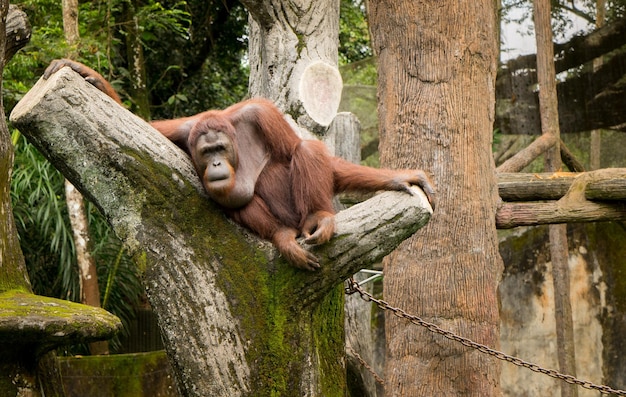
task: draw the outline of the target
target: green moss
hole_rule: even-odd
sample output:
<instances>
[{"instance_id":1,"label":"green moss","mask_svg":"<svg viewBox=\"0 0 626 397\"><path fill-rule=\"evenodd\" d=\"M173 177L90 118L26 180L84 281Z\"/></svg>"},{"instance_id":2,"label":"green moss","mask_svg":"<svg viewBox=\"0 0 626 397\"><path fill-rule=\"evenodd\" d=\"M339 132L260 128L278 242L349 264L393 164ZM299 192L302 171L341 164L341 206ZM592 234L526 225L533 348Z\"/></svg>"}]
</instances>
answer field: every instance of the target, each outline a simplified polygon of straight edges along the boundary
<instances>
[{"instance_id":1,"label":"green moss","mask_svg":"<svg viewBox=\"0 0 626 397\"><path fill-rule=\"evenodd\" d=\"M0 294L0 337L0 341L5 349L19 349L26 345L30 346L28 350L40 353L57 346L88 342L110 338L121 328L121 322L118 318L102 309L63 300L35 295L21 290L12 290Z\"/></svg>"},{"instance_id":2,"label":"green moss","mask_svg":"<svg viewBox=\"0 0 626 397\"><path fill-rule=\"evenodd\" d=\"M193 252L196 261L209 264L218 263L216 269L206 269L215 273L219 289L226 293L230 306L230 311L241 324L241 333L246 345L246 358L252 370L250 388L255 396L289 396L299 392L309 353L318 356L322 363L322 384L326 395L331 396L343 393L344 373L342 362L343 352L343 291L339 288L322 302L310 307L301 307L303 292L293 285L303 285L301 279L307 276L300 270L294 269L281 260L270 262L262 251L252 246L232 223L227 222L222 212L207 199L197 194L194 187L187 183L180 186L176 192L172 192L171 170L165 166L156 164L151 158L139 157L135 153L137 173L143 172L150 182L141 192L144 211L150 213L143 217L144 224L141 233L162 233L164 223L168 223L168 233L193 237L186 243ZM139 255L144 267L149 266L145 252Z\"/></svg>"},{"instance_id":3,"label":"green moss","mask_svg":"<svg viewBox=\"0 0 626 397\"><path fill-rule=\"evenodd\" d=\"M136 397L160 395L171 395L175 386L170 371L166 355L162 350L155 352L105 356L72 357L59 359L59 364L66 388L72 390L75 395L93 396L98 395L125 397Z\"/></svg>"},{"instance_id":4,"label":"green moss","mask_svg":"<svg viewBox=\"0 0 626 397\"><path fill-rule=\"evenodd\" d=\"M338 285L332 293L328 294L314 311L313 316L313 327L315 344L318 350L318 354L320 358L320 369L322 385L322 391L321 395L330 397L333 396L343 396L346 388L345 369L345 363L339 359L345 357L344 342L345 338L344 327L344 290L343 285Z\"/></svg>"},{"instance_id":5,"label":"green moss","mask_svg":"<svg viewBox=\"0 0 626 397\"><path fill-rule=\"evenodd\" d=\"M305 39L305 36L302 34L297 32L293 32L295 33L298 40L297 46L296 49L298 54L301 54L302 50L306 48L307 47Z\"/></svg>"},{"instance_id":6,"label":"green moss","mask_svg":"<svg viewBox=\"0 0 626 397\"><path fill-rule=\"evenodd\" d=\"M140 253L135 255L134 258L133 258L138 268L141 273L145 273L147 266L147 254L145 251L141 251Z\"/></svg>"}]
</instances>

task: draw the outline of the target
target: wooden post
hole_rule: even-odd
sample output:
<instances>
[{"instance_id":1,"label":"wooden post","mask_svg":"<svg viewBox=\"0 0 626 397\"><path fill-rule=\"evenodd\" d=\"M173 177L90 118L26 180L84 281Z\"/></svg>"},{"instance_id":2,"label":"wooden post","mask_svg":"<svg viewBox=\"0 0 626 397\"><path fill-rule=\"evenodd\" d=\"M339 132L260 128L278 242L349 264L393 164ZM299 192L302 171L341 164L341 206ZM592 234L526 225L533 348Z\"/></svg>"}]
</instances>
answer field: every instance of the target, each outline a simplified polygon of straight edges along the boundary
<instances>
[{"instance_id":1,"label":"wooden post","mask_svg":"<svg viewBox=\"0 0 626 397\"><path fill-rule=\"evenodd\" d=\"M557 138L555 145L546 152L545 165L547 171L557 171L561 168L559 125L557 96L550 9L550 0L533 0L534 19L537 47L537 71L539 87L539 100L542 135L551 135ZM569 254L567 240L567 224L558 224L549 226L550 245L554 290L558 358L560 371L573 376L576 376L572 313L570 298L570 286L568 262ZM577 386L569 384L561 383L561 397L577 397Z\"/></svg>"}]
</instances>

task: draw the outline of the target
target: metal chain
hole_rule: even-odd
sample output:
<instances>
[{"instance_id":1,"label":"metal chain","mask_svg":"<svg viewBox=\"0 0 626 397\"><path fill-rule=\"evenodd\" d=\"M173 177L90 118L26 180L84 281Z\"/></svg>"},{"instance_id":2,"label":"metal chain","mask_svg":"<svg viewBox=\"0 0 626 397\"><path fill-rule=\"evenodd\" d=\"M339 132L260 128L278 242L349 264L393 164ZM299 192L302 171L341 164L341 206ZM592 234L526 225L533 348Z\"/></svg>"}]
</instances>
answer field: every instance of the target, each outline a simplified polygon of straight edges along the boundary
<instances>
[{"instance_id":1,"label":"metal chain","mask_svg":"<svg viewBox=\"0 0 626 397\"><path fill-rule=\"evenodd\" d=\"M492 349L482 344L473 341L467 338L457 335L450 331L445 330L416 316L408 314L403 310L399 308L393 307L383 300L378 299L366 291L362 289L358 283L351 277L345 290L346 294L350 295L356 293L360 295L363 300L375 303L380 309L391 311L398 317L406 319L414 324L422 326L434 333L440 334L448 339L455 341L501 360L506 361L518 366L561 380L570 384L574 384L587 389L600 391L603 394L611 394L615 395L626 396L626 390L617 390L605 385L598 385L588 381L578 379L573 376L561 373L555 370L543 368L536 364L525 361L517 357L511 356L497 350Z\"/></svg>"},{"instance_id":2,"label":"metal chain","mask_svg":"<svg viewBox=\"0 0 626 397\"><path fill-rule=\"evenodd\" d=\"M376 382L382 385L384 385L384 381L367 362L353 349L349 346L346 347L350 354L354 356L359 363L373 376Z\"/></svg>"}]
</instances>

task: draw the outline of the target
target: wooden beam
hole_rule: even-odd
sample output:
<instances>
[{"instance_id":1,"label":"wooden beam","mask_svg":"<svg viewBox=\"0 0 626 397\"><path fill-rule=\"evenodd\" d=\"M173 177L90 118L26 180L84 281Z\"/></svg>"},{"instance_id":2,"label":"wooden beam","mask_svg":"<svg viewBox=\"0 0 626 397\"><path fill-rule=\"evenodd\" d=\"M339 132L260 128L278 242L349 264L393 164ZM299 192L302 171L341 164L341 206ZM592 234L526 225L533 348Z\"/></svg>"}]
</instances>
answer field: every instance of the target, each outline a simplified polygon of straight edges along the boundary
<instances>
[{"instance_id":1,"label":"wooden beam","mask_svg":"<svg viewBox=\"0 0 626 397\"><path fill-rule=\"evenodd\" d=\"M620 202L614 204L590 202L576 207L574 206L563 207L557 202L551 202L549 203L508 203L504 204L497 210L496 217L496 225L498 229L507 229L522 226L532 226L548 224L571 223L611 221L626 221L626 203Z\"/></svg>"},{"instance_id":2,"label":"wooden beam","mask_svg":"<svg viewBox=\"0 0 626 397\"><path fill-rule=\"evenodd\" d=\"M499 195L503 201L529 201L558 200L567 194L576 178L586 175L591 175L590 180L586 182L584 193L586 200L603 201L613 201L626 200L626 169L620 168L614 168L585 173L564 172L546 173L504 173L498 174L498 183Z\"/></svg>"},{"instance_id":3,"label":"wooden beam","mask_svg":"<svg viewBox=\"0 0 626 397\"><path fill-rule=\"evenodd\" d=\"M513 174L499 174L499 189L502 200L554 200L556 201L530 203L514 202L503 203L498 209L496 215L496 226L503 229L523 226L562 223L609 221L626 221L626 168L606 169L582 173Z\"/></svg>"},{"instance_id":4,"label":"wooden beam","mask_svg":"<svg viewBox=\"0 0 626 397\"><path fill-rule=\"evenodd\" d=\"M551 134L544 134L539 137L528 146L507 160L496 169L497 173L515 172L520 171L533 161L536 158L554 146L558 139L557 137Z\"/></svg>"},{"instance_id":5,"label":"wooden beam","mask_svg":"<svg viewBox=\"0 0 626 397\"><path fill-rule=\"evenodd\" d=\"M504 173L498 174L498 188L500 197L505 201L528 201L551 200L558 200L566 194L576 176L581 175L578 173L571 173L558 172L554 173Z\"/></svg>"}]
</instances>

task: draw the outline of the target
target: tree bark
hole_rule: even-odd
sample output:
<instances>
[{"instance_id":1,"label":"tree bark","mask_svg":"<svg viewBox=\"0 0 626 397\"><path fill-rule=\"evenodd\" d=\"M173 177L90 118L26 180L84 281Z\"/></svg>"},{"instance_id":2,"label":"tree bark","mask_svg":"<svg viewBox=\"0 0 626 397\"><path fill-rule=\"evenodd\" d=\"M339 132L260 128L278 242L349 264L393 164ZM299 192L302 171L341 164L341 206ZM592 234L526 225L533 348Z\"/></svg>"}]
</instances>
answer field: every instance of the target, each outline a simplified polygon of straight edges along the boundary
<instances>
[{"instance_id":1,"label":"tree bark","mask_svg":"<svg viewBox=\"0 0 626 397\"><path fill-rule=\"evenodd\" d=\"M249 57L250 61L250 96L270 98L284 111L303 137L314 137L323 141L333 153L354 162L358 162L359 123L355 116L347 113L337 114L342 88L341 77L337 68L338 54L339 0L307 0L303 1L283 0L264 1L244 0L244 4L250 13ZM364 337L370 328L369 311L362 309L364 305L355 296L347 299L345 316L348 363L354 362L353 351L371 362L370 338ZM348 368L351 373L357 372L370 385L369 390L375 390L372 375L360 366ZM342 316L336 310L333 315ZM368 393L362 390L359 395Z\"/></svg>"},{"instance_id":2,"label":"tree bark","mask_svg":"<svg viewBox=\"0 0 626 397\"><path fill-rule=\"evenodd\" d=\"M499 345L499 327L497 285L502 271L493 216L497 200L495 172L491 151L497 47L496 3L488 0L476 2L417 2L406 0L393 2L370 1L370 23L375 51L378 55L378 86L381 147L381 165L391 167L423 168L432 173L438 188L438 204L431 223L415 237L405 243L385 260L384 294L388 302L455 332L492 347ZM390 396L494 396L499 395L500 364L496 360L439 337L387 314L386 321L387 354L385 376L385 393Z\"/></svg>"},{"instance_id":3,"label":"tree bark","mask_svg":"<svg viewBox=\"0 0 626 397\"><path fill-rule=\"evenodd\" d=\"M341 77L337 69L338 56L339 0L306 0L302 1L286 0L261 1L257 0L242 0L250 14L250 42L249 47L250 69L250 96L255 97L264 97L272 100L300 126L316 133L323 134L335 117L341 97L342 84Z\"/></svg>"},{"instance_id":4,"label":"tree bark","mask_svg":"<svg viewBox=\"0 0 626 397\"><path fill-rule=\"evenodd\" d=\"M121 22L124 33L124 42L126 50L126 61L128 66L129 78L129 96L132 100L132 111L144 119L148 121L151 117L150 102L150 98L146 83L147 79L146 74L143 46L140 37L141 34L136 14L139 2L135 0L122 2Z\"/></svg>"},{"instance_id":5,"label":"tree bark","mask_svg":"<svg viewBox=\"0 0 626 397\"><path fill-rule=\"evenodd\" d=\"M601 168L601 142L602 130L598 129L591 130L590 145L590 150L589 161L591 170L596 170ZM601 28L605 25L606 9L606 0L596 0L596 27ZM593 70L595 72L602 66L603 62L602 56L592 60Z\"/></svg>"},{"instance_id":6,"label":"tree bark","mask_svg":"<svg viewBox=\"0 0 626 397\"><path fill-rule=\"evenodd\" d=\"M540 197L553 196L555 191L563 188L562 184L568 180L573 180L564 196L557 201L544 203L505 203L500 206L496 214L496 221L498 228L509 228L520 226L577 222L589 222L626 220L626 203L621 198L624 194L626 173L624 169L605 169L579 174L574 180L569 177L550 179L556 184L556 188L546 193L548 189L540 187L536 190ZM524 198L530 198L529 194L525 194ZM606 199L615 196L615 200Z\"/></svg>"},{"instance_id":7,"label":"tree bark","mask_svg":"<svg viewBox=\"0 0 626 397\"><path fill-rule=\"evenodd\" d=\"M539 156L554 146L557 142L557 138L553 135L543 135L539 137L531 144L514 156L508 159L495 170L499 173L508 173L522 170Z\"/></svg>"},{"instance_id":8,"label":"tree bark","mask_svg":"<svg viewBox=\"0 0 626 397\"><path fill-rule=\"evenodd\" d=\"M78 0L62 0L63 27L64 31L64 35L67 43L70 47L69 52L65 56L71 59L76 59L77 55L76 47L78 44L79 37L78 12Z\"/></svg>"},{"instance_id":9,"label":"tree bark","mask_svg":"<svg viewBox=\"0 0 626 397\"><path fill-rule=\"evenodd\" d=\"M546 152L544 159L545 169L552 172L559 171L562 165L560 154L560 136L558 102L556 84L557 84L554 60L552 27L551 22L551 5L549 0L533 0L533 12L537 50L537 77L539 88L539 104L542 136L554 136L557 140L555 146ZM572 311L570 299L569 255L566 224L553 224L549 226L550 250L553 278L557 349L559 368L561 372L575 377L576 374ZM575 397L579 394L576 385L560 382L561 397Z\"/></svg>"},{"instance_id":10,"label":"tree bark","mask_svg":"<svg viewBox=\"0 0 626 397\"><path fill-rule=\"evenodd\" d=\"M11 119L39 150L101 210L142 268L150 302L157 315L168 354L176 372L184 396L290 395L309 396L342 394L345 388L343 333L342 296L341 282L358 270L382 258L427 221L431 212L424 194L417 190L414 197L389 191L337 214L337 233L330 244L309 248L321 257L322 269L317 272L305 272L290 267L277 257L275 250L229 222L206 197L188 158L170 142L137 117L121 107L67 68L36 85L14 109Z\"/></svg>"},{"instance_id":11,"label":"tree bark","mask_svg":"<svg viewBox=\"0 0 626 397\"><path fill-rule=\"evenodd\" d=\"M4 57L5 61L11 59L19 49L23 48L29 41L32 33L31 27L26 14L16 6L11 4L9 6L9 10L6 21L6 30L7 34Z\"/></svg>"}]
</instances>

